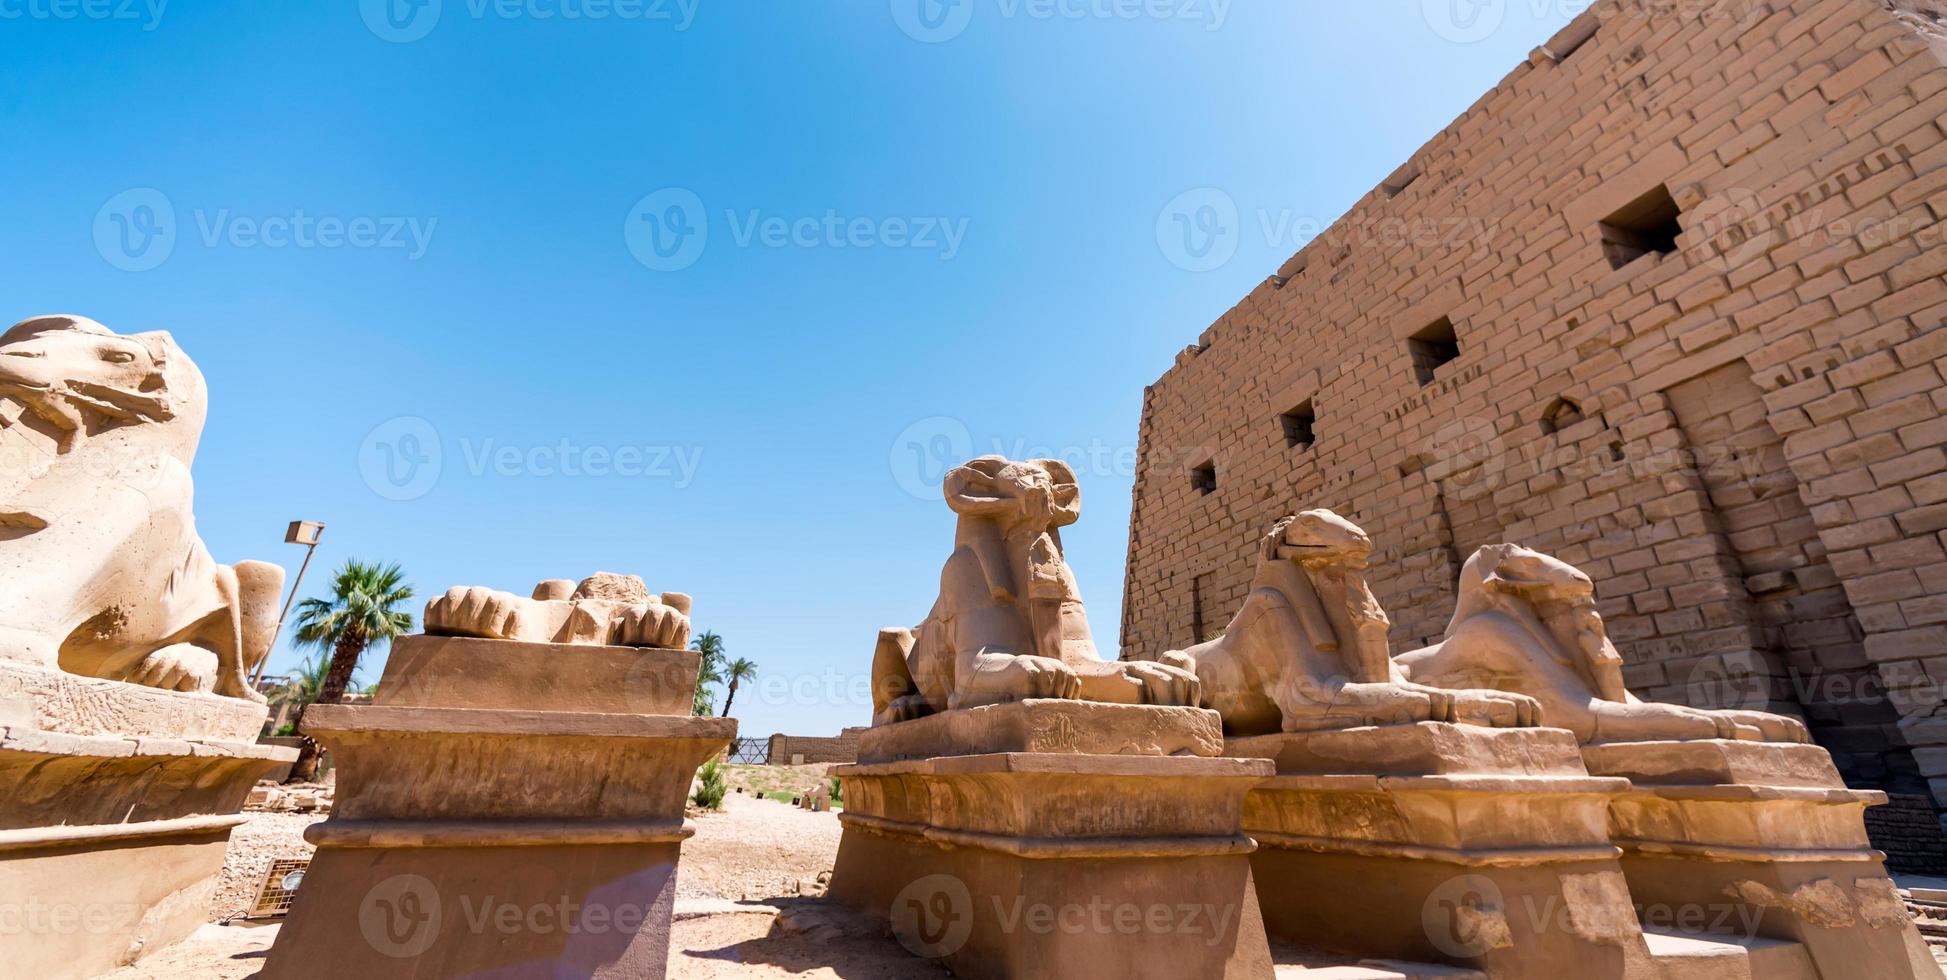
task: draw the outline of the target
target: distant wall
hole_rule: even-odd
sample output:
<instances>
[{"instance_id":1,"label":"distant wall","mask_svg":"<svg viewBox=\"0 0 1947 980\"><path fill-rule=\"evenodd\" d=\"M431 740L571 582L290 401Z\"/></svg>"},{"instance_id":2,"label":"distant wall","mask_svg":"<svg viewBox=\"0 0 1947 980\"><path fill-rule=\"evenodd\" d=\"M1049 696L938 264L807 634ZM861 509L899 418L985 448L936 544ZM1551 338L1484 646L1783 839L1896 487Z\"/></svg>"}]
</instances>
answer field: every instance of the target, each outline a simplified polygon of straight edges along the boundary
<instances>
[{"instance_id":1,"label":"distant wall","mask_svg":"<svg viewBox=\"0 0 1947 980\"><path fill-rule=\"evenodd\" d=\"M1445 630L1461 565L1478 546L1509 540L1555 554L1590 573L1632 689L1648 699L1801 713L1853 786L1888 790L1897 805L1873 811L1877 841L1904 867L1942 867L1947 849L1926 816L1947 789L1947 407L1947 37L1937 0L1813 0L1688 4L1601 0L1199 337L1145 393L1122 632L1126 654L1148 657L1213 636L1239 608L1250 585L1257 540L1281 514L1328 506L1365 527L1377 544L1369 582L1392 617L1395 653L1427 645Z\"/></svg>"},{"instance_id":2,"label":"distant wall","mask_svg":"<svg viewBox=\"0 0 1947 980\"><path fill-rule=\"evenodd\" d=\"M856 762L858 757L858 738L865 728L849 728L832 737L809 737L775 734L770 738L768 760L771 765L791 765L795 756L802 756L803 764L831 764Z\"/></svg>"}]
</instances>

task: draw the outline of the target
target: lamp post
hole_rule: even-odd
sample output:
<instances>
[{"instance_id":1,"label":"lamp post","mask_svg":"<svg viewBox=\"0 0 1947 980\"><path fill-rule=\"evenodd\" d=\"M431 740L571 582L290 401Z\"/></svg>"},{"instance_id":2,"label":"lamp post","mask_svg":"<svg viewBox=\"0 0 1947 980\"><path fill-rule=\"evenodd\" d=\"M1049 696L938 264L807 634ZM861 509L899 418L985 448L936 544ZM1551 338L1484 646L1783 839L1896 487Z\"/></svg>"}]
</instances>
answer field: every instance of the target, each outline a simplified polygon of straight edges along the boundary
<instances>
[{"instance_id":1,"label":"lamp post","mask_svg":"<svg viewBox=\"0 0 1947 980\"><path fill-rule=\"evenodd\" d=\"M264 657L258 665L252 680L253 689L260 684L271 653L275 646L308 566L318 544L322 531L325 527L324 522L292 521L287 528L285 543L307 545L307 553L284 604L272 638L271 650L267 650Z\"/></svg>"}]
</instances>

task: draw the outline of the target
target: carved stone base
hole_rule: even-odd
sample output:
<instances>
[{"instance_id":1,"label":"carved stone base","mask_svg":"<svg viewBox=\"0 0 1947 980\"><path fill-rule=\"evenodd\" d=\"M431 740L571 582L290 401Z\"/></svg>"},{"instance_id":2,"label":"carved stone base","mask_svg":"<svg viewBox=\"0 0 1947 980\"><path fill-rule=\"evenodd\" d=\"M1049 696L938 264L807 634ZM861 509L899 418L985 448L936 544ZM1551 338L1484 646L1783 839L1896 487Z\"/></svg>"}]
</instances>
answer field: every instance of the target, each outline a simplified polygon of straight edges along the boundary
<instances>
[{"instance_id":1,"label":"carved stone base","mask_svg":"<svg viewBox=\"0 0 1947 980\"><path fill-rule=\"evenodd\" d=\"M1505 730L1431 724L1231 739L1225 749L1230 757L1276 759L1278 775L1253 789L1245 810L1245 830L1260 845L1251 860L1270 933L1296 942L1352 955L1473 966L1496 978L1617 978L1650 976L1654 970L1606 824L1609 799L1628 788L1626 780L1589 777L1570 732L1544 729Z\"/></svg>"},{"instance_id":2,"label":"carved stone base","mask_svg":"<svg viewBox=\"0 0 1947 980\"><path fill-rule=\"evenodd\" d=\"M124 737L151 737L249 743L254 742L269 712L265 705L235 698L168 691L52 670L0 657L0 723L67 734ZM17 716L3 709L11 701Z\"/></svg>"},{"instance_id":3,"label":"carved stone base","mask_svg":"<svg viewBox=\"0 0 1947 980\"><path fill-rule=\"evenodd\" d=\"M735 736L735 720L568 711L411 707L402 688L388 696L382 686L379 706L312 708L305 727L337 758L338 785L332 818L306 832L319 851L262 975L271 978L494 975L663 978L680 844L691 832L682 819L693 774ZM530 644L507 644L516 659L531 655ZM483 674L519 676L520 670L497 671L483 664ZM561 699L579 702L590 696L560 690ZM502 702L520 697L515 684L504 691ZM490 644L475 653L489 659L498 651ZM592 649L561 648L563 659ZM611 664L613 653L591 655Z\"/></svg>"},{"instance_id":4,"label":"carved stone base","mask_svg":"<svg viewBox=\"0 0 1947 980\"><path fill-rule=\"evenodd\" d=\"M1591 772L1630 778L1634 788L1612 801L1611 820L1614 839L1624 850L1623 868L1636 901L1645 908L1703 908L1717 913L1704 917L1704 928L1753 930L1757 936L1799 942L1823 977L1934 978L1940 973L1883 867L1883 855L1870 847L1863 823L1864 808L1884 802L1884 793L1846 790L1826 751L1816 746L1719 741L1588 746L1583 751Z\"/></svg>"},{"instance_id":5,"label":"carved stone base","mask_svg":"<svg viewBox=\"0 0 1947 980\"><path fill-rule=\"evenodd\" d=\"M1268 762L1199 757L1217 747L1215 713L1197 710L1037 701L957 712L875 729L860 740L863 757L922 744L953 748L938 740L946 729L987 753L833 767L844 784L844 831L830 898L881 919L915 955L942 961L959 976L975 978L1060 978L1112 976L1269 980L1273 972L1248 858L1253 845L1240 831L1243 800L1251 785L1272 773ZM1119 745L1134 755L1073 752L1077 744L1109 752ZM1045 751L1006 751L1031 745Z\"/></svg>"},{"instance_id":6,"label":"carved stone base","mask_svg":"<svg viewBox=\"0 0 1947 980\"><path fill-rule=\"evenodd\" d=\"M235 742L71 734L12 724L0 728L0 898L12 913L2 973L52 979L92 977L151 954L183 938L210 919L210 903L232 828L243 821L238 812L256 778L278 765L288 765L296 752ZM112 688L79 685L107 717L129 717L161 707L151 718L168 717L171 704L183 714L197 715L214 699L118 686L129 696L123 701ZM13 723L59 714L64 707L38 708L34 699L16 698ZM265 714L263 706L253 704L252 732ZM49 680L41 690L64 686Z\"/></svg>"}]
</instances>

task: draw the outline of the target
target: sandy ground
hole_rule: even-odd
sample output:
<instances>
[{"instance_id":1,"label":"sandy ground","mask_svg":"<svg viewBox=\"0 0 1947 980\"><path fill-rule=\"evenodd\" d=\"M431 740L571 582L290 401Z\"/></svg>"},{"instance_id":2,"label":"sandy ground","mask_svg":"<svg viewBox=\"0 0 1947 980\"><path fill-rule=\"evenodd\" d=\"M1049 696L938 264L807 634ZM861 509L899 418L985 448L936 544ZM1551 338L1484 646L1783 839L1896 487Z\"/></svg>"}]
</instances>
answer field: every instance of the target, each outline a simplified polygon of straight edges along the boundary
<instances>
[{"instance_id":1,"label":"sandy ground","mask_svg":"<svg viewBox=\"0 0 1947 980\"><path fill-rule=\"evenodd\" d=\"M809 812L766 799L732 793L720 813L692 814L698 833L685 846L679 872L669 975L680 980L779 980L786 977L825 980L935 980L951 974L910 955L877 925L816 898L836 856L841 830L835 814ZM208 925L187 941L156 953L139 964L106 975L102 980L242 980L257 976L278 930L277 925ZM302 829L324 817L315 814L253 813L233 837L229 858L213 904L212 921L223 919L250 903L265 866L276 857L309 853ZM1280 978L1314 976L1303 968L1347 963L1292 948L1277 948ZM753 781L817 784L823 772L754 773Z\"/></svg>"},{"instance_id":2,"label":"sandy ground","mask_svg":"<svg viewBox=\"0 0 1947 980\"><path fill-rule=\"evenodd\" d=\"M724 811L691 816L698 834L684 845L678 876L678 902L690 899L744 900L815 894L822 889L820 877L832 869L842 829L833 812L814 813L777 802L733 793L725 798Z\"/></svg>"},{"instance_id":3,"label":"sandy ground","mask_svg":"<svg viewBox=\"0 0 1947 980\"><path fill-rule=\"evenodd\" d=\"M841 831L835 814L806 812L783 803L732 793L720 813L691 814L698 834L685 844L678 877L677 915L673 930L670 976L687 980L766 980L790 977L842 980L932 980L949 974L916 959L872 924L803 896L818 894L835 858ZM187 941L106 976L102 980L241 980L258 975L278 927L239 923L207 926ZM212 920L223 919L248 905L271 859L309 854L302 829L324 818L316 814L254 813L235 833L212 911ZM759 781L818 785L823 767L814 772L759 774Z\"/></svg>"},{"instance_id":4,"label":"sandy ground","mask_svg":"<svg viewBox=\"0 0 1947 980\"><path fill-rule=\"evenodd\" d=\"M210 909L212 921L220 921L248 910L256 898L265 872L273 860L284 857L308 857L313 849L302 837L305 828L324 819L325 814L255 812L250 814L247 822L233 831L222 874Z\"/></svg>"}]
</instances>

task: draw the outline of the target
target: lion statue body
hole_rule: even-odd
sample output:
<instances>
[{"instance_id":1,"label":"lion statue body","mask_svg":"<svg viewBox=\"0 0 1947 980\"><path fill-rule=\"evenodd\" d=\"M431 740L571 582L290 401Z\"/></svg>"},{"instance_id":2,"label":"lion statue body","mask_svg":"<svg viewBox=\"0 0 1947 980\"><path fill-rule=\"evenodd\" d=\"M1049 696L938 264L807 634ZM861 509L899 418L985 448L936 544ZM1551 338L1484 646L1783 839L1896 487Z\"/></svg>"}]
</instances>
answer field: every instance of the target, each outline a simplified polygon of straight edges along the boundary
<instances>
[{"instance_id":1,"label":"lion statue body","mask_svg":"<svg viewBox=\"0 0 1947 980\"><path fill-rule=\"evenodd\" d=\"M208 404L202 375L165 332L121 336L84 317L52 316L26 320L0 335L0 659L159 688L262 700L249 686L246 674L270 651L284 572L263 561L224 565L211 557L194 529L191 468Z\"/></svg>"},{"instance_id":2,"label":"lion statue body","mask_svg":"<svg viewBox=\"0 0 1947 980\"><path fill-rule=\"evenodd\" d=\"M1111 703L1197 706L1200 686L1189 664L1103 661L1096 650L1074 575L1065 562L1059 530L1079 519L1080 495L1073 471L1058 459L1018 462L991 455L976 459L946 474L944 490L949 505L958 515L954 550L943 568L937 601L920 627L881 630L873 671L874 724L889 724L943 711L1036 698L1076 699Z\"/></svg>"},{"instance_id":3,"label":"lion statue body","mask_svg":"<svg viewBox=\"0 0 1947 980\"><path fill-rule=\"evenodd\" d=\"M547 580L537 585L530 598L482 587L455 587L429 603L424 614L427 634L572 645L601 645L686 650L691 630L692 597L681 593L651 594L641 577L601 572L578 583L568 580Z\"/></svg>"},{"instance_id":4,"label":"lion statue body","mask_svg":"<svg viewBox=\"0 0 1947 980\"><path fill-rule=\"evenodd\" d=\"M1428 721L1465 723L1491 727L1530 727L1541 723L1539 704L1521 694L1487 690L1448 690L1411 682L1389 657L1388 618L1363 577L1373 545L1363 530L1331 510L1309 510L1279 521L1260 542L1258 568L1246 601L1220 637L1167 656L1191 660L1202 683L1205 706L1219 711L1228 737L1409 724Z\"/></svg>"},{"instance_id":5,"label":"lion statue body","mask_svg":"<svg viewBox=\"0 0 1947 980\"><path fill-rule=\"evenodd\" d=\"M1480 548L1462 568L1456 612L1439 644L1398 657L1400 665L1414 681L1439 686L1486 687L1525 694L1539 700L1551 726L1569 729L1584 743L1725 739L1800 743L1810 741L1805 725L1795 718L1752 711L1717 711L1639 700L1624 687L1621 658L1610 641L1596 604L1592 579L1570 564L1518 545L1500 544Z\"/></svg>"}]
</instances>

